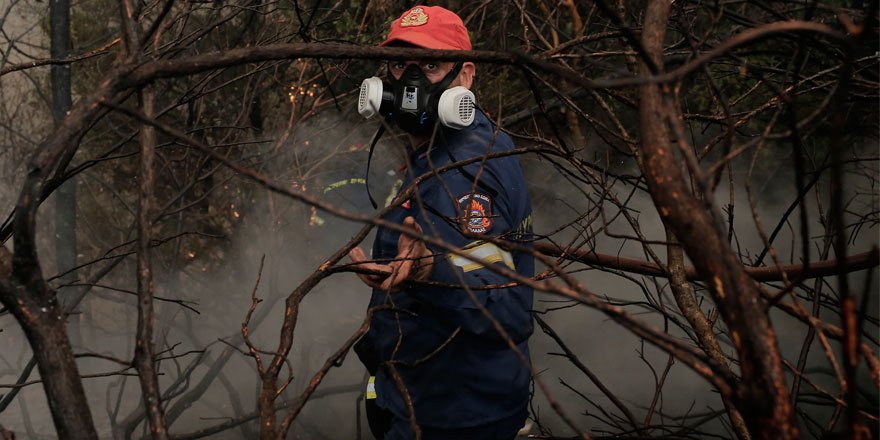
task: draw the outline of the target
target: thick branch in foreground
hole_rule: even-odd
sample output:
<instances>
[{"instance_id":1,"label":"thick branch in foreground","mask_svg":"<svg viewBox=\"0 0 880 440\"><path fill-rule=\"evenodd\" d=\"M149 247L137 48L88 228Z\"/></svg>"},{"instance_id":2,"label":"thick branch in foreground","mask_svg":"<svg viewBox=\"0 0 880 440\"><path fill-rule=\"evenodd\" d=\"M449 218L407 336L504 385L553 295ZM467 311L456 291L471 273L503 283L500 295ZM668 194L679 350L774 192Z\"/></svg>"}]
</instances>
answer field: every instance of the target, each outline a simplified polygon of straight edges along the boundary
<instances>
[{"instance_id":1,"label":"thick branch in foreground","mask_svg":"<svg viewBox=\"0 0 880 440\"><path fill-rule=\"evenodd\" d=\"M453 61L468 61L525 66L540 72L556 76L586 89L609 88L619 88L638 85L668 83L680 80L706 64L738 48L775 36L788 36L799 33L820 35L838 42L846 37L824 24L806 21L790 21L769 23L740 33L671 72L661 72L655 75L648 69L638 76L609 79L595 79L588 78L573 70L531 55L514 51L484 51L439 50L412 48L363 46L335 43L301 43L275 44L238 48L196 55L191 57L152 61L141 66L126 79L126 86L131 87L157 79L183 76L219 68L271 60L306 58L367 59L385 60L398 59Z\"/></svg>"},{"instance_id":2,"label":"thick branch in foreground","mask_svg":"<svg viewBox=\"0 0 880 440\"><path fill-rule=\"evenodd\" d=\"M727 367L729 362L721 347L714 330L713 324L705 315L699 304L692 288L684 276L685 269L683 252L672 232L667 227L667 261L670 273L669 286L679 310L692 327L701 348L720 365ZM731 426L740 440L750 440L751 436L743 418L729 397L722 395L722 401L727 411Z\"/></svg>"},{"instance_id":3,"label":"thick branch in foreground","mask_svg":"<svg viewBox=\"0 0 880 440\"><path fill-rule=\"evenodd\" d=\"M89 407L86 403L84 390L65 327L65 322L62 309L55 301L43 303L37 301L32 296L22 294L27 291L22 286L16 286L12 292L6 290L7 285L3 283L4 287L0 291L0 299L9 309L18 321L28 340L36 360L43 387L47 396L54 424L59 438L98 439ZM9 303L14 294L21 302Z\"/></svg>"},{"instance_id":4,"label":"thick branch in foreground","mask_svg":"<svg viewBox=\"0 0 880 440\"><path fill-rule=\"evenodd\" d=\"M97 435L66 329L64 309L57 302L56 295L43 278L36 250L36 212L39 202L38 198L45 174L40 174L45 168L36 167L27 179L17 204L15 222L19 232L15 236L15 253L12 259L12 270L9 278L0 279L0 302L13 314L26 336L37 361L38 369L57 433L60 438L97 439ZM40 149L33 163L52 163L52 152Z\"/></svg>"},{"instance_id":5,"label":"thick branch in foreground","mask_svg":"<svg viewBox=\"0 0 880 440\"><path fill-rule=\"evenodd\" d=\"M666 124L679 116L669 114L660 86L646 85L640 88L641 151L643 155L643 171L654 202L663 220L676 235L704 281L708 285L729 329L731 338L738 352L743 381L737 390L734 401L754 437L768 439L794 439L800 436L790 401L775 334L755 283L748 275L728 244L725 234L705 205L692 194L681 171ZM648 2L642 41L657 65L662 66L662 53L670 6L669 2ZM641 73L647 75L651 73L643 63Z\"/></svg>"}]
</instances>

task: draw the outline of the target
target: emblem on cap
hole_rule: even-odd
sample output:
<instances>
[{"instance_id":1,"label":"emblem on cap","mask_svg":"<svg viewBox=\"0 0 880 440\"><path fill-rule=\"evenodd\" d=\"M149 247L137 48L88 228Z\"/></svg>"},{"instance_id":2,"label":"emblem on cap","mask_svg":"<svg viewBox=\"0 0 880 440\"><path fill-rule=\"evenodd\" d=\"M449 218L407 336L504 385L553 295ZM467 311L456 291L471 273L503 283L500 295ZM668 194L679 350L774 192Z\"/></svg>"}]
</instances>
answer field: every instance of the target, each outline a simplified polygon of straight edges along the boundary
<instances>
[{"instance_id":1,"label":"emblem on cap","mask_svg":"<svg viewBox=\"0 0 880 440\"><path fill-rule=\"evenodd\" d=\"M415 7L406 14L401 18L400 26L403 27L414 26L418 26L426 24L428 20L428 16L421 7Z\"/></svg>"}]
</instances>

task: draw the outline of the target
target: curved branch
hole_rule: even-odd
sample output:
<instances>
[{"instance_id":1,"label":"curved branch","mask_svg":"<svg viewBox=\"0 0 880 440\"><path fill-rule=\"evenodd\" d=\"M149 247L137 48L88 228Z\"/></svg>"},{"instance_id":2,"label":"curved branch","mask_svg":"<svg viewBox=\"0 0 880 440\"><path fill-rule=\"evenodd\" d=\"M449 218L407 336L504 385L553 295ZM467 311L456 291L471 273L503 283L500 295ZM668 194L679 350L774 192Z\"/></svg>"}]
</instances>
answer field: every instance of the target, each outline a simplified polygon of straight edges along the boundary
<instances>
[{"instance_id":1,"label":"curved branch","mask_svg":"<svg viewBox=\"0 0 880 440\"><path fill-rule=\"evenodd\" d=\"M531 55L514 51L471 51L365 46L336 43L301 43L279 44L239 48L202 54L189 57L155 61L146 63L136 69L126 78L125 86L132 87L157 79L177 77L235 65L275 60L291 60L302 58L377 59L399 59L451 61L469 61L496 64L524 65L542 72L555 75L585 88L617 88L648 84L666 83L676 81L691 73L703 65L720 57L734 49L763 40L776 35L796 32L821 34L838 41L845 39L844 35L823 24L804 21L786 21L771 23L744 31L726 40L711 50L676 69L666 73L602 80L592 80L572 70Z\"/></svg>"},{"instance_id":2,"label":"curved branch","mask_svg":"<svg viewBox=\"0 0 880 440\"><path fill-rule=\"evenodd\" d=\"M10 73L48 65L59 65L70 64L100 55L106 54L111 48L120 42L120 38L116 38L105 45L84 53L70 57L57 59L48 59L36 60L28 62L11 65L0 69L0 77Z\"/></svg>"},{"instance_id":3,"label":"curved branch","mask_svg":"<svg viewBox=\"0 0 880 440\"><path fill-rule=\"evenodd\" d=\"M664 269L652 262L606 254L601 254L591 250L563 248L548 242L535 242L535 249L546 255L574 260L589 265L618 270L643 275L668 278L669 274ZM762 282L775 281L781 281L785 275L790 279L808 279L829 276L837 273L837 260L812 261L807 264L795 264L778 267L746 267L745 272L756 281ZM865 252L847 256L844 263L847 272L859 271L880 265L880 258L875 252ZM685 274L688 280L693 281L701 279L696 269L692 266L685 266Z\"/></svg>"}]
</instances>

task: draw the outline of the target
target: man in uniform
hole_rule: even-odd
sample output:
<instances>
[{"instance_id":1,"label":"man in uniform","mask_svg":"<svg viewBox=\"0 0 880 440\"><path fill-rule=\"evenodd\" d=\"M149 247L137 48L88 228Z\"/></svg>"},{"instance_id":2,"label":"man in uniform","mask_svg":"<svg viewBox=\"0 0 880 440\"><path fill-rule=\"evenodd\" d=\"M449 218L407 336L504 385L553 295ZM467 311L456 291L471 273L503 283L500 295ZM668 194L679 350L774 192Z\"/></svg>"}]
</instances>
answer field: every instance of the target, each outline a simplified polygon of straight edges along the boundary
<instances>
[{"instance_id":1,"label":"man in uniform","mask_svg":"<svg viewBox=\"0 0 880 440\"><path fill-rule=\"evenodd\" d=\"M535 260L527 253L511 251L479 237L498 237L527 247L531 239L531 205L521 167L515 154L482 160L442 172L435 171L453 163L513 149L511 138L496 128L481 111L462 101L473 83L476 66L472 63L409 61L388 61L387 82L384 100L379 115L409 134L410 143L401 194L420 176L430 176L416 184L416 193L406 201L395 200L396 208L383 217L462 250L463 256L385 228L378 228L370 260L361 248L352 249L350 258L364 268L388 272L388 276L358 275L373 291L369 307L387 305L391 308L374 314L368 334L358 343L357 353L375 376L366 397L391 416L381 427L370 417L373 431L386 440L415 439L410 421L413 417L424 439L513 439L526 420L530 378L528 339L533 329L530 313L533 297L532 288L522 285L500 287L512 280L489 267L502 268L525 277L533 277ZM456 14L439 7L416 6L392 23L390 33L382 45L454 50L472 50L466 26ZM465 122L447 125L446 120L464 115Z\"/></svg>"}]
</instances>

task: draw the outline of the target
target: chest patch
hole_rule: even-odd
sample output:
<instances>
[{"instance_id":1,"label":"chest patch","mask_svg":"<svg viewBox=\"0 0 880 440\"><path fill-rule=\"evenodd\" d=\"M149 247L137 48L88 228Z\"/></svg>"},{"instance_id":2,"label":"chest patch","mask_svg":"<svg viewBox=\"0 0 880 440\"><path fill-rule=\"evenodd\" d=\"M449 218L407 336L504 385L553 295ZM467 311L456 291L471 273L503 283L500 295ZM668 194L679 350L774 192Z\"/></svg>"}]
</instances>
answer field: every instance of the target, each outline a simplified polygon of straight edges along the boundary
<instances>
[{"instance_id":1,"label":"chest patch","mask_svg":"<svg viewBox=\"0 0 880 440\"><path fill-rule=\"evenodd\" d=\"M494 219L492 209L492 200L489 196L478 193L471 193L462 195L458 198L459 218L459 222L461 229L477 234L485 234L490 231L494 223Z\"/></svg>"}]
</instances>

